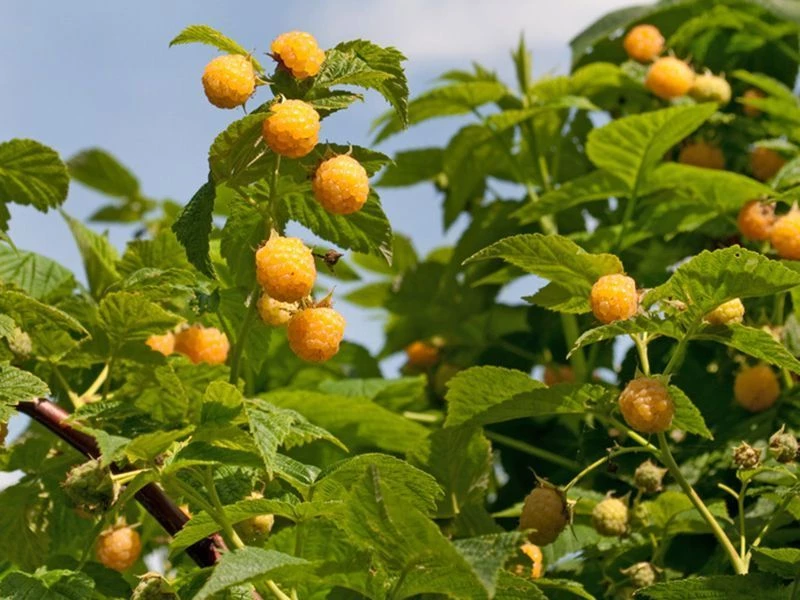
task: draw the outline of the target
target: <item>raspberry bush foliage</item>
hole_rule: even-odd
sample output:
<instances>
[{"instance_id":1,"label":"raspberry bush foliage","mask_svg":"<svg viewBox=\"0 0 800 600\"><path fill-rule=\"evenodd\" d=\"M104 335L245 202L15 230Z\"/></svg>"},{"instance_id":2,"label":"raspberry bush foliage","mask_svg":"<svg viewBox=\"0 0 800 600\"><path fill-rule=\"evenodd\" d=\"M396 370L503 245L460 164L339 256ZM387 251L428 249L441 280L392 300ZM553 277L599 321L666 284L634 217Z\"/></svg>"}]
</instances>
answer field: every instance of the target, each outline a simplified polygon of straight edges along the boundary
<instances>
[{"instance_id":1,"label":"raspberry bush foliage","mask_svg":"<svg viewBox=\"0 0 800 600\"><path fill-rule=\"evenodd\" d=\"M800 10L792 2L672 0L613 12L573 38L570 73L535 79L523 37L512 53L516 81L506 83L482 66L445 72L430 90L409 97L401 51L357 39L322 50L311 33L288 31L258 53L205 25L188 26L171 43L210 45L208 66L197 65L198 98L231 116L230 125L210 143L207 178L182 202L148 197L122 161L94 147L65 160L38 141L15 139L0 144L0 432L17 411L34 419L0 454L2 470L23 472L20 481L0 492L0 599L244 598L313 599L679 599L800 599L800 487L797 464L800 398L800 102L793 92L800 63ZM8 202L59 210L72 185L88 186L108 198L85 224L62 212L80 251L86 272L79 277L54 260L15 247L8 233ZM340 110L357 110L365 89L391 106L375 123L375 146L431 119L455 118L452 138L388 155L327 137L326 117ZM392 231L375 189L432 185L441 197L443 226L456 242L420 256L407 236ZM346 302L384 316L385 344L377 356L351 341L337 305ZM95 225L135 223L137 236L120 252ZM380 360L398 354L406 358L400 375L386 375Z\"/></svg>"}]
</instances>

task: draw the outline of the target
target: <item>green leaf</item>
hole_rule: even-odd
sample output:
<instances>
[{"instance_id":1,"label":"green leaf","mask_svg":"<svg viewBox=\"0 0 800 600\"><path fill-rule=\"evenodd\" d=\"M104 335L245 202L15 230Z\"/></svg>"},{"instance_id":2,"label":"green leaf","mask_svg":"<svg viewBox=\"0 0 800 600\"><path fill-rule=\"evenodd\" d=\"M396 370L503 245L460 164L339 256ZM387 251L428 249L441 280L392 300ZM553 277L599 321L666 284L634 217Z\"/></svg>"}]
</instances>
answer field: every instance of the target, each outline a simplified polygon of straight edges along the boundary
<instances>
[{"instance_id":1,"label":"green leaf","mask_svg":"<svg viewBox=\"0 0 800 600\"><path fill-rule=\"evenodd\" d=\"M0 545L0 558L7 564L13 564L27 570L34 570L42 564L42 557L47 555L50 540L46 532L39 528L33 529L28 516L31 510L43 510L40 497L41 487L29 482L11 486L0 492L0 503L4 507L0 514L0 529L11 543ZM17 586L9 581L10 577L6 577L0 584L0 599L16 590ZM34 594L33 598L40 598Z\"/></svg>"},{"instance_id":2,"label":"green leaf","mask_svg":"<svg viewBox=\"0 0 800 600\"><path fill-rule=\"evenodd\" d=\"M543 387L542 383L532 379L524 372L493 366L481 366L467 369L459 372L447 382L448 391L446 395L448 410L445 427L455 427L471 421L475 417L484 413L493 406L506 402L517 394Z\"/></svg>"},{"instance_id":3,"label":"green leaf","mask_svg":"<svg viewBox=\"0 0 800 600\"><path fill-rule=\"evenodd\" d=\"M74 277L70 271L53 260L35 253L16 249L0 244L0 281L7 284L12 284L38 300L49 302L59 298L70 293L76 284Z\"/></svg>"},{"instance_id":4,"label":"green leaf","mask_svg":"<svg viewBox=\"0 0 800 600\"><path fill-rule=\"evenodd\" d=\"M443 151L439 148L423 148L399 152L394 156L394 163L389 165L375 185L383 187L403 187L426 181L432 180L443 170Z\"/></svg>"},{"instance_id":5,"label":"green leaf","mask_svg":"<svg viewBox=\"0 0 800 600\"><path fill-rule=\"evenodd\" d=\"M117 266L118 270L122 275L127 277L138 271L145 269L153 269L163 272L177 269L184 270L191 270L191 266L186 259L183 249L172 230L162 229L153 239L145 240L133 240L128 243L126 250Z\"/></svg>"},{"instance_id":6,"label":"green leaf","mask_svg":"<svg viewBox=\"0 0 800 600\"><path fill-rule=\"evenodd\" d=\"M578 338L570 351L570 355L576 350L588 345L626 335L645 332L655 335L665 336L675 339L679 339L684 335L683 331L673 319L663 319L657 315L645 314L638 315L631 319L615 322L590 329L586 331Z\"/></svg>"},{"instance_id":7,"label":"green leaf","mask_svg":"<svg viewBox=\"0 0 800 600\"><path fill-rule=\"evenodd\" d=\"M691 401L685 393L675 386L669 385L669 393L675 405L675 412L671 427L687 432L696 434L707 439L713 439L713 436L707 427L700 411Z\"/></svg>"},{"instance_id":8,"label":"green leaf","mask_svg":"<svg viewBox=\"0 0 800 600\"><path fill-rule=\"evenodd\" d=\"M91 148L81 152L70 158L67 164L72 178L87 186L107 195L120 198L128 198L136 196L139 192L139 183L135 176L113 156L104 150L97 148Z\"/></svg>"},{"instance_id":9,"label":"green leaf","mask_svg":"<svg viewBox=\"0 0 800 600\"><path fill-rule=\"evenodd\" d=\"M499 574L497 592L493 600L547 600L547 598L534 582L527 578L518 577L507 571L501 571Z\"/></svg>"},{"instance_id":10,"label":"green leaf","mask_svg":"<svg viewBox=\"0 0 800 600\"><path fill-rule=\"evenodd\" d=\"M210 181L201 186L186 206L172 228L180 243L184 246L187 258L200 272L214 279L214 271L209 255L210 246L209 238L212 227L212 217L216 193L214 184Z\"/></svg>"},{"instance_id":11,"label":"green leaf","mask_svg":"<svg viewBox=\"0 0 800 600\"><path fill-rule=\"evenodd\" d=\"M590 311L589 296L592 286L599 277L606 274L623 272L622 264L617 257L609 254L590 254L569 239L555 235L545 235L536 233L519 235L506 238L478 252L467 259L465 263L494 258L500 258L525 271L555 282L559 288L571 291L574 297L583 298L583 303L571 305L571 312ZM564 298L563 294L559 294L558 298ZM536 295L529 300L535 300Z\"/></svg>"},{"instance_id":12,"label":"green leaf","mask_svg":"<svg viewBox=\"0 0 800 600\"><path fill-rule=\"evenodd\" d=\"M775 79L766 75L759 73L750 73L744 70L736 70L731 74L736 78L762 90L772 96L797 104L798 100L792 89Z\"/></svg>"},{"instance_id":13,"label":"green leaf","mask_svg":"<svg viewBox=\"0 0 800 600\"><path fill-rule=\"evenodd\" d=\"M8 365L0 364L0 401L12 406L19 402L25 401L29 401L36 398L46 397L50 395L50 391L46 383L31 373Z\"/></svg>"},{"instance_id":14,"label":"green leaf","mask_svg":"<svg viewBox=\"0 0 800 600\"><path fill-rule=\"evenodd\" d=\"M244 48L235 41L209 26L200 24L194 24L186 27L174 38L170 42L169 46L179 45L193 43L199 43L209 45L229 54L238 54L248 56L256 69L263 73L263 68L247 49Z\"/></svg>"},{"instance_id":15,"label":"green leaf","mask_svg":"<svg viewBox=\"0 0 800 600\"><path fill-rule=\"evenodd\" d=\"M8 600L92 600L95 596L94 588L95 584L87 574L63 570L39 572L33 575L17 572L11 573L0 581L0 599Z\"/></svg>"},{"instance_id":16,"label":"green leaf","mask_svg":"<svg viewBox=\"0 0 800 600\"><path fill-rule=\"evenodd\" d=\"M752 551L754 559L760 570L765 572L774 574L786 578L795 579L800 577L800 549L794 548L753 548Z\"/></svg>"},{"instance_id":17,"label":"green leaf","mask_svg":"<svg viewBox=\"0 0 800 600\"><path fill-rule=\"evenodd\" d=\"M495 597L499 577L507 561L518 552L520 545L524 542L525 536L519 532L510 532L506 533L493 534L457 540L454 543L456 549L468 562L481 581L484 587L489 593L489 597Z\"/></svg>"},{"instance_id":18,"label":"green leaf","mask_svg":"<svg viewBox=\"0 0 800 600\"><path fill-rule=\"evenodd\" d=\"M698 105L680 106L621 118L590 132L587 143L587 155L596 166L615 175L627 185L629 190L637 190L647 174L663 157L670 148L694 131L715 112L717 105L712 102Z\"/></svg>"},{"instance_id":19,"label":"green leaf","mask_svg":"<svg viewBox=\"0 0 800 600\"><path fill-rule=\"evenodd\" d=\"M709 326L705 327L692 336L692 339L707 340L719 342L761 360L796 373L800 373L800 363L784 345L763 329L758 329L738 324L732 324L727 326Z\"/></svg>"},{"instance_id":20,"label":"green leaf","mask_svg":"<svg viewBox=\"0 0 800 600\"><path fill-rule=\"evenodd\" d=\"M273 571L282 567L290 566L309 565L308 561L276 551L252 547L246 547L225 553L220 559L206 583L195 596L195 600L204 600L211 597L215 594L236 585L263 580Z\"/></svg>"},{"instance_id":21,"label":"green leaf","mask_svg":"<svg viewBox=\"0 0 800 600\"><path fill-rule=\"evenodd\" d=\"M209 150L209 165L214 181L217 185L228 182L236 186L246 186L263 178L274 170L276 155L268 150L262 136L262 126L267 114L263 112L255 112L230 124L225 130L216 137Z\"/></svg>"},{"instance_id":22,"label":"green leaf","mask_svg":"<svg viewBox=\"0 0 800 600\"><path fill-rule=\"evenodd\" d=\"M106 295L100 303L98 314L99 322L104 328L110 340L112 348L119 349L127 342L138 341L144 341L150 334L159 334L175 326L182 319L177 315L169 312L140 295L126 292L114 292Z\"/></svg>"},{"instance_id":23,"label":"green leaf","mask_svg":"<svg viewBox=\"0 0 800 600\"><path fill-rule=\"evenodd\" d=\"M266 223L263 213L256 207L248 203L236 200L229 207L229 216L221 233L220 253L224 258L236 284L245 289L253 289L256 280L255 263L255 252L267 235Z\"/></svg>"},{"instance_id":24,"label":"green leaf","mask_svg":"<svg viewBox=\"0 0 800 600\"><path fill-rule=\"evenodd\" d=\"M715 251L704 251L680 266L666 282L647 293L642 300L647 307L664 300L678 300L687 305L681 316L688 322L698 319L723 303L734 298L744 298L768 295L788 290L800 284L800 273L795 272L785 266L758 253L734 246Z\"/></svg>"},{"instance_id":25,"label":"green leaf","mask_svg":"<svg viewBox=\"0 0 800 600\"><path fill-rule=\"evenodd\" d=\"M779 580L771 576L759 573L744 575L730 576L692 577L653 585L636 592L641 598L648 600L685 600L689 598L696 598L704 600L751 600L755 598L773 598L777 599L785 597L784 591Z\"/></svg>"},{"instance_id":26,"label":"green leaf","mask_svg":"<svg viewBox=\"0 0 800 600\"><path fill-rule=\"evenodd\" d=\"M5 204L10 202L33 206L37 209L45 212L50 208L58 207L65 201L68 193L69 179L66 167L54 150L36 141L25 139L14 139L0 144L0 203Z\"/></svg>"},{"instance_id":27,"label":"green leaf","mask_svg":"<svg viewBox=\"0 0 800 600\"><path fill-rule=\"evenodd\" d=\"M109 286L121 279L116 267L118 256L116 248L112 245L107 236L98 234L83 225L80 221L64 214L66 220L80 251L92 295L96 298L100 298Z\"/></svg>"}]
</instances>

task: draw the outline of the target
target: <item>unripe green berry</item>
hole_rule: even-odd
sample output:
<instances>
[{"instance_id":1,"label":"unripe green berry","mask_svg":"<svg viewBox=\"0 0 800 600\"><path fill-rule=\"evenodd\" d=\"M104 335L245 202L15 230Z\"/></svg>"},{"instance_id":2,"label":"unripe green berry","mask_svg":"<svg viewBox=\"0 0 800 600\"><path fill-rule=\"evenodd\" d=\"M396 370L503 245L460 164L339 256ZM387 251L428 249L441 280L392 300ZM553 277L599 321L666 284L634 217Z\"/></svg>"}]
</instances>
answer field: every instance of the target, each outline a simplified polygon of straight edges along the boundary
<instances>
[{"instance_id":1,"label":"unripe green berry","mask_svg":"<svg viewBox=\"0 0 800 600\"><path fill-rule=\"evenodd\" d=\"M741 469L751 469L755 468L759 465L761 458L761 451L751 446L745 442L743 442L733 450L733 461L736 466Z\"/></svg>"},{"instance_id":2,"label":"unripe green berry","mask_svg":"<svg viewBox=\"0 0 800 600\"><path fill-rule=\"evenodd\" d=\"M596 531L602 535L609 536L622 536L627 532L628 526L628 508L625 502L618 498L609 497L597 504L592 511L592 523Z\"/></svg>"},{"instance_id":3,"label":"unripe green berry","mask_svg":"<svg viewBox=\"0 0 800 600\"><path fill-rule=\"evenodd\" d=\"M769 452L779 463L789 463L795 460L798 455L798 441L796 437L790 433L785 432L785 425L783 425L780 430L771 436L769 442Z\"/></svg>"},{"instance_id":4,"label":"unripe green berry","mask_svg":"<svg viewBox=\"0 0 800 600\"><path fill-rule=\"evenodd\" d=\"M116 500L116 487L112 479L110 471L101 465L100 460L92 459L71 469L62 485L63 490L76 507L88 513L96 513L105 511Z\"/></svg>"},{"instance_id":5,"label":"unripe green berry","mask_svg":"<svg viewBox=\"0 0 800 600\"><path fill-rule=\"evenodd\" d=\"M14 355L23 358L30 356L32 352L32 341L29 335L18 327L15 327L13 333L9 336L8 341L9 348Z\"/></svg>"},{"instance_id":6,"label":"unripe green berry","mask_svg":"<svg viewBox=\"0 0 800 600\"><path fill-rule=\"evenodd\" d=\"M166 580L160 574L149 572L141 577L139 583L133 592L130 600L179 600L178 596Z\"/></svg>"},{"instance_id":7,"label":"unripe green berry","mask_svg":"<svg viewBox=\"0 0 800 600\"><path fill-rule=\"evenodd\" d=\"M654 566L649 562L644 561L635 564L625 569L621 570L622 574L627 576L634 587L638 589L649 586L654 584L657 578L657 572Z\"/></svg>"},{"instance_id":8,"label":"unripe green berry","mask_svg":"<svg viewBox=\"0 0 800 600\"><path fill-rule=\"evenodd\" d=\"M658 466L649 459L638 466L634 474L634 480L636 487L644 493L655 493L661 491L662 487L662 482L667 470Z\"/></svg>"}]
</instances>

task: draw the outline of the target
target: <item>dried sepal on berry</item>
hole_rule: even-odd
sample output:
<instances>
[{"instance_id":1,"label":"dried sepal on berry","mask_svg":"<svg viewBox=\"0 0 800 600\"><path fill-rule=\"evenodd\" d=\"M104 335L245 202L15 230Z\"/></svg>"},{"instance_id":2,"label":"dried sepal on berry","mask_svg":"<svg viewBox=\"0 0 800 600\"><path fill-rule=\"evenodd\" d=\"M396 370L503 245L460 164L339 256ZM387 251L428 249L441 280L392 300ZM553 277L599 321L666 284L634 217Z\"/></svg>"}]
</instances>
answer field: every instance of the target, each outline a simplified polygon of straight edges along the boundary
<instances>
[{"instance_id":1,"label":"dried sepal on berry","mask_svg":"<svg viewBox=\"0 0 800 600\"><path fill-rule=\"evenodd\" d=\"M755 469L760 463L762 454L760 450L744 442L743 442L733 449L733 461L735 466L740 469Z\"/></svg>"}]
</instances>

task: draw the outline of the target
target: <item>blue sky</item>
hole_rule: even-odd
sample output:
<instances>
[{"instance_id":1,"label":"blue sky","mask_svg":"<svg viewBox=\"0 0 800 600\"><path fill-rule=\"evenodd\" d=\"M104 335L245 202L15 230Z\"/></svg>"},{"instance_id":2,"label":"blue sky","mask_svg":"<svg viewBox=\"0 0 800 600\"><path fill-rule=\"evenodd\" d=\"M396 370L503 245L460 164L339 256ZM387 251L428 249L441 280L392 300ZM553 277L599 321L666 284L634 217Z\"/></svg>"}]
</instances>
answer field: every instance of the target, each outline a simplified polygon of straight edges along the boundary
<instances>
[{"instance_id":1,"label":"blue sky","mask_svg":"<svg viewBox=\"0 0 800 600\"><path fill-rule=\"evenodd\" d=\"M475 59L510 81L514 77L508 55L522 31L533 51L536 76L567 71L569 64L568 40L581 29L612 8L632 4L625 0L497 0L493 2L466 0L371 0L235 2L199 0L116 2L89 0L68 3L39 0L3 0L0 4L0 53L4 58L0 78L0 141L18 137L33 138L54 147L65 159L87 147L97 146L112 152L139 177L145 194L186 202L207 176L207 150L214 136L241 113L216 109L204 99L199 78L205 65L217 53L213 48L197 45L168 48L168 43L186 24L207 23L261 54L278 34L295 28L313 33L324 48L353 38L366 38L380 44L396 46L408 56L407 70L412 96L425 90L438 74L451 68L468 68ZM439 201L428 185L381 193L386 212L396 230L410 235L421 253L455 238L457 228L446 235L442 232ZM19 247L45 254L80 272L79 252L59 215L13 207L10 235ZM321 137L343 143L367 144L369 123L387 108L379 96L369 95L368 102L325 121ZM412 128L378 148L388 154L398 149L444 143L456 125L443 121ZM347 338L377 349L381 342L381 320L339 302L348 320ZM86 217L100 205L102 198L75 184L64 209L75 217ZM111 228L111 239L121 248L130 236L130 228ZM515 299L528 290L510 290Z\"/></svg>"}]
</instances>

